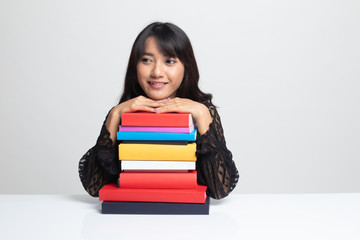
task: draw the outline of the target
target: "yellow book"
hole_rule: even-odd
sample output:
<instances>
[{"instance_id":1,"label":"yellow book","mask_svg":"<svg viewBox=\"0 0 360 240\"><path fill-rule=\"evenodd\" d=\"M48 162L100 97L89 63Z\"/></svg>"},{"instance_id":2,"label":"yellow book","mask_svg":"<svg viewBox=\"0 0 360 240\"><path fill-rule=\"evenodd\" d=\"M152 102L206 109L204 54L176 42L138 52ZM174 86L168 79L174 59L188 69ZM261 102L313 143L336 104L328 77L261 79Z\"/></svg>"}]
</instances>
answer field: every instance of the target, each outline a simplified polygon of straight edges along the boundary
<instances>
[{"instance_id":1,"label":"yellow book","mask_svg":"<svg viewBox=\"0 0 360 240\"><path fill-rule=\"evenodd\" d=\"M197 143L193 142L186 145L180 145L158 144L148 144L126 143L119 143L119 160L153 160L176 161L196 161L196 144Z\"/></svg>"}]
</instances>

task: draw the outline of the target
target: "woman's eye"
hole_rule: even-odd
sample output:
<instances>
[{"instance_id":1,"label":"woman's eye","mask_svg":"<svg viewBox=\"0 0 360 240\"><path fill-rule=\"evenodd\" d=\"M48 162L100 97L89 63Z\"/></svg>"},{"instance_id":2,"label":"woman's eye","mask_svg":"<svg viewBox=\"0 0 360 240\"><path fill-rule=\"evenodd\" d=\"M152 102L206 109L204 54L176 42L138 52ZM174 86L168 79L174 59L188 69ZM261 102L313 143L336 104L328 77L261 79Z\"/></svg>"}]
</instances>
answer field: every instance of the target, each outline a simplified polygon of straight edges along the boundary
<instances>
[{"instance_id":1,"label":"woman's eye","mask_svg":"<svg viewBox=\"0 0 360 240\"><path fill-rule=\"evenodd\" d=\"M166 62L166 63L171 64L172 64L176 63L176 61L172 59L168 59Z\"/></svg>"},{"instance_id":2,"label":"woman's eye","mask_svg":"<svg viewBox=\"0 0 360 240\"><path fill-rule=\"evenodd\" d=\"M151 60L147 58L142 58L141 61L146 63L151 62Z\"/></svg>"}]
</instances>

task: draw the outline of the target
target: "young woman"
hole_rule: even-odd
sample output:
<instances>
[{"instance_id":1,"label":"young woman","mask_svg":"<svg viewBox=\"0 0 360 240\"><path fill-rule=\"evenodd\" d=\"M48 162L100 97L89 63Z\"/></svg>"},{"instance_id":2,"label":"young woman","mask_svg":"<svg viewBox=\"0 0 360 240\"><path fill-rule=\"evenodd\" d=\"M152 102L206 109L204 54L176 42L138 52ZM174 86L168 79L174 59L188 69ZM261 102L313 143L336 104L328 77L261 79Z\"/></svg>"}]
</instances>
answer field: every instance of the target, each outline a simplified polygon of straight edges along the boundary
<instances>
[{"instance_id":1,"label":"young woman","mask_svg":"<svg viewBox=\"0 0 360 240\"><path fill-rule=\"evenodd\" d=\"M173 24L155 22L146 27L137 37L132 48L125 78L124 89L120 102L110 110L104 122L95 146L88 151L81 159L79 165L79 173L81 181L86 191L92 196L98 196L98 192L101 187L108 183L117 181L121 168L121 163L118 159L118 149L116 145L116 133L120 124L122 113L130 111L143 110L159 113L166 112L190 112L198 126L197 147L196 155L197 159L196 165L199 184L208 186L207 193L211 198L219 199L228 195L237 184L239 175L232 157L231 152L227 149L220 118L216 109L212 102L212 95L204 93L198 88L199 73L190 41L184 32Z\"/></svg>"}]
</instances>

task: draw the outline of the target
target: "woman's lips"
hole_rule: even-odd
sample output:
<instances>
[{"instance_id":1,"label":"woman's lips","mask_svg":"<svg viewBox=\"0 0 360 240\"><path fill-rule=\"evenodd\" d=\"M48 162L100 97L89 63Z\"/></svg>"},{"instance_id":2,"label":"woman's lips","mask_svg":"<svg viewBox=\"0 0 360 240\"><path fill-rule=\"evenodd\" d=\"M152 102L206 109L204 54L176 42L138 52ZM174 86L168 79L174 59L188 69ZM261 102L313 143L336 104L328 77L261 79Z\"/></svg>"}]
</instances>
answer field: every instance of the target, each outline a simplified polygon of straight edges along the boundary
<instances>
[{"instance_id":1,"label":"woman's lips","mask_svg":"<svg viewBox=\"0 0 360 240\"><path fill-rule=\"evenodd\" d=\"M156 82L150 81L148 82L149 84L152 88L158 88L156 89L162 88L168 83L162 82Z\"/></svg>"}]
</instances>

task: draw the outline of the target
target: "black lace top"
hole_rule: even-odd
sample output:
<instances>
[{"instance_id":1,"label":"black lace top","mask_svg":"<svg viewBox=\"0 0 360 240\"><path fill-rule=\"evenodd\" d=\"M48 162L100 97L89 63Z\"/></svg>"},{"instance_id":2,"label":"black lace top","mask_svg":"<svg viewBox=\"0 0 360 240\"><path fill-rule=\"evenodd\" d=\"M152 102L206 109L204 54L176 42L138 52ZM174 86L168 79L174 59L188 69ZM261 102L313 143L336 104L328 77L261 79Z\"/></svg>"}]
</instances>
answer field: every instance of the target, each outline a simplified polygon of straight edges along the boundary
<instances>
[{"instance_id":1,"label":"black lace top","mask_svg":"<svg viewBox=\"0 0 360 240\"><path fill-rule=\"evenodd\" d=\"M196 140L197 146L196 156L197 156L196 166L197 172L197 178L199 185L207 185L207 195L213 198L218 199L226 197L235 187L238 181L239 175L232 157L232 153L227 149L220 118L216 109L211 103L204 103L209 109L213 120L209 127L208 131L202 135L198 135ZM121 170L121 161L118 160L118 147L114 144L110 138L110 134L105 125L106 118L95 146L88 150L80 160L79 165L79 175L82 183L86 191L92 196L97 197L100 188L108 183L117 182L119 174Z\"/></svg>"}]
</instances>

